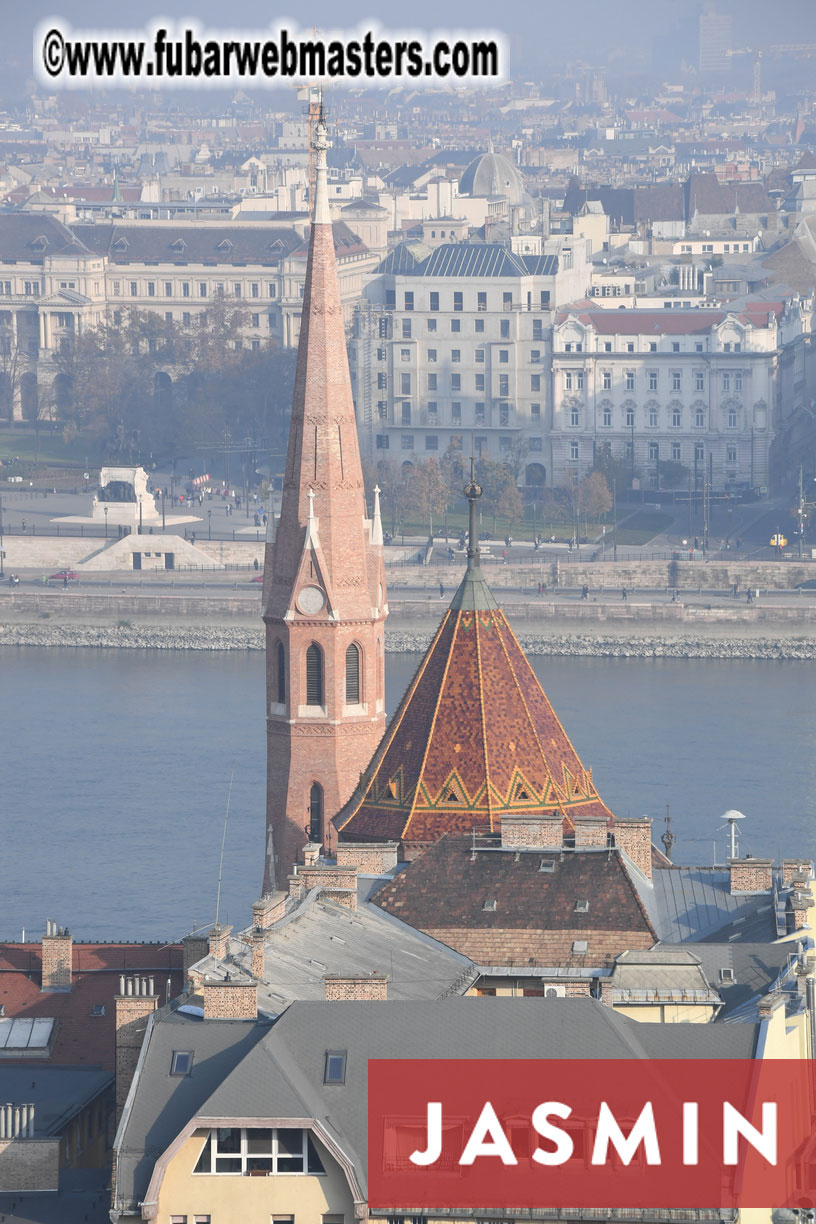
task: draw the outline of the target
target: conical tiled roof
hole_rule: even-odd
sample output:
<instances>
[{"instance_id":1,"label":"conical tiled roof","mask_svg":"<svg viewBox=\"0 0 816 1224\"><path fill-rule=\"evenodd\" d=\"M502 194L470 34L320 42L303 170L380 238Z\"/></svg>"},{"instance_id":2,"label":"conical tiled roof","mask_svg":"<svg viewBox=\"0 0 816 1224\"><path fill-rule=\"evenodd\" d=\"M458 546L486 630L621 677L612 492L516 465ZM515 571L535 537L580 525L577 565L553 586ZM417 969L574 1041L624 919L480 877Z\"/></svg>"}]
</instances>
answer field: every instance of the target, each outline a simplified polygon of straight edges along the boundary
<instances>
[{"instance_id":1,"label":"conical tiled roof","mask_svg":"<svg viewBox=\"0 0 816 1224\"><path fill-rule=\"evenodd\" d=\"M490 591L479 564L478 549L470 547L467 572L355 795L333 820L342 841L390 840L429 843L449 832L499 828L505 814L559 814L569 823L588 818L613 819L558 719L516 637Z\"/></svg>"}]
</instances>

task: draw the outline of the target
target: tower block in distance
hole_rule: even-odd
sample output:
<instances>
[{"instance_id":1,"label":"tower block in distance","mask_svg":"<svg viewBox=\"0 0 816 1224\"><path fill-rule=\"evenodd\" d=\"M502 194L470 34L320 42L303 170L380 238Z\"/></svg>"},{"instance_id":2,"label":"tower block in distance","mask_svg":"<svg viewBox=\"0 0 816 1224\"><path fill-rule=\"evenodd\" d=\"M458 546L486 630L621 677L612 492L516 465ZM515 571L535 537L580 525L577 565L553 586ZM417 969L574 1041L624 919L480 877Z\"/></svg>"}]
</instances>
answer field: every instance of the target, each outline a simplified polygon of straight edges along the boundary
<instances>
[{"instance_id":1,"label":"tower block in distance","mask_svg":"<svg viewBox=\"0 0 816 1224\"><path fill-rule=\"evenodd\" d=\"M284 888L305 842L326 843L330 821L351 795L384 733L384 630L387 611L378 490L371 520L367 515L328 200L326 164L327 132L322 109L314 134L316 184L291 421L280 517L265 550L263 612L266 631L267 721L267 782L265 891Z\"/></svg>"}]
</instances>

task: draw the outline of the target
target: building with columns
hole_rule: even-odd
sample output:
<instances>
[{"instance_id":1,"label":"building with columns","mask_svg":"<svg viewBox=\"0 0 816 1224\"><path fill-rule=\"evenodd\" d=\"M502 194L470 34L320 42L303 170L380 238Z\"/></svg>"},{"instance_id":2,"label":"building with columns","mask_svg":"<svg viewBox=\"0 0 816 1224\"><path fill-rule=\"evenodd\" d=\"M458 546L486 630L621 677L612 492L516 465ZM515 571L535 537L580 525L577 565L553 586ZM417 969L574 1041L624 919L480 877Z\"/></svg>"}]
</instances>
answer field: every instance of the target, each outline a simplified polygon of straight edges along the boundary
<instances>
[{"instance_id":1,"label":"building with columns","mask_svg":"<svg viewBox=\"0 0 816 1224\"><path fill-rule=\"evenodd\" d=\"M297 346L308 252L307 226L302 215L283 221L103 221L69 225L41 212L19 213L0 216L0 418L29 419L48 417L70 391L55 359L83 333L107 320L115 324L127 308L153 313L181 327L193 327L222 299L244 312L241 347L258 348L272 340L284 347ZM342 307L347 325L362 294L363 277L375 269L378 258L343 220L334 220L333 231Z\"/></svg>"},{"instance_id":2,"label":"building with columns","mask_svg":"<svg viewBox=\"0 0 816 1224\"><path fill-rule=\"evenodd\" d=\"M551 484L566 485L590 472L600 445L632 467L646 489L660 486L660 464L666 461L684 464L698 487L707 480L714 489L728 491L767 485L771 475L771 442L785 420L803 406L807 390L803 363L811 326L812 302L757 299L746 304L694 310L604 310L582 303L559 312L554 323L552 345L552 423L548 454ZM795 366L802 374L796 386L787 386L782 374Z\"/></svg>"},{"instance_id":3,"label":"building with columns","mask_svg":"<svg viewBox=\"0 0 816 1224\"><path fill-rule=\"evenodd\" d=\"M266 545L263 598L267 640L267 721L268 745L267 840L264 891L284 887L306 841L328 846L330 820L349 797L384 732L384 626L387 610L379 503L376 499L371 518L366 507L326 182L326 128L322 120L315 129L316 193L306 276L291 425L280 516Z\"/></svg>"}]
</instances>

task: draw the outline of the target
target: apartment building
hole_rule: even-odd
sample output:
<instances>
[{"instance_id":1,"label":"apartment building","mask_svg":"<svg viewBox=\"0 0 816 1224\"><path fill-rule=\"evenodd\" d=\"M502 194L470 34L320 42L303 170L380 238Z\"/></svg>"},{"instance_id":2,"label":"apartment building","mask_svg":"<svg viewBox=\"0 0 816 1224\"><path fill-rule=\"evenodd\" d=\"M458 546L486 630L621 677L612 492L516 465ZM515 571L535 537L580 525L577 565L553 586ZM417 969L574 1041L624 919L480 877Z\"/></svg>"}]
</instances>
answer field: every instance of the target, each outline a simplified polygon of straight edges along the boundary
<instances>
[{"instance_id":1,"label":"apartment building","mask_svg":"<svg viewBox=\"0 0 816 1224\"><path fill-rule=\"evenodd\" d=\"M552 428L548 443L548 483L563 485L582 477L592 468L599 446L609 446L613 454L629 464L646 488L661 486L661 462L670 461L686 466L698 487L707 479L714 490L752 488L769 483L773 438L787 420L803 408L807 383L805 360L812 320L812 301L796 300L787 302L756 300L733 308L682 310L586 310L579 305L559 312L554 321L552 347Z\"/></svg>"},{"instance_id":2,"label":"apartment building","mask_svg":"<svg viewBox=\"0 0 816 1224\"><path fill-rule=\"evenodd\" d=\"M542 244L541 254L520 255L499 244L445 243L429 252L427 247L403 244L391 252L365 290L365 301L356 309L351 362L362 454L370 459L393 458L410 461L462 449L498 459L512 451L517 440L525 442L527 454L520 480L540 484L544 477L542 462L551 429L550 369L553 310L586 295L590 273L584 241L553 239Z\"/></svg>"},{"instance_id":3,"label":"apartment building","mask_svg":"<svg viewBox=\"0 0 816 1224\"><path fill-rule=\"evenodd\" d=\"M58 377L53 358L78 336L128 307L157 313L166 320L190 327L219 299L227 299L246 313L240 345L259 348L271 339L286 347L297 345L307 258L304 217L286 225L263 222L134 222L67 225L43 213L18 213L0 217L0 414L29 419L46 411L43 391ZM361 296L364 278L376 268L377 258L343 220L333 224L342 302L348 323Z\"/></svg>"}]
</instances>

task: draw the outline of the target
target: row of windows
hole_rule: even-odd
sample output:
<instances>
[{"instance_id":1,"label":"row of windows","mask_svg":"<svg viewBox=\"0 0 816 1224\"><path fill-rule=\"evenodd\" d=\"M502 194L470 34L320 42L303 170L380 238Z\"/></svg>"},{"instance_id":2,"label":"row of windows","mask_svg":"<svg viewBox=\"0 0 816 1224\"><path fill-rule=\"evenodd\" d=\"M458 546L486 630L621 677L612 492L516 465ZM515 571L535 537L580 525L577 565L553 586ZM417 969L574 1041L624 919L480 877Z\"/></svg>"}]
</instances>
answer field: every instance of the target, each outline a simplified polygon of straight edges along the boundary
<instances>
[{"instance_id":1,"label":"row of windows","mask_svg":"<svg viewBox=\"0 0 816 1224\"><path fill-rule=\"evenodd\" d=\"M705 461L705 445L697 443L694 447L694 465L695 469L701 468ZM659 442L648 442L648 457L650 461L658 462L661 458ZM671 443L670 452L671 459L677 463L684 459L683 449L680 443ZM732 444L726 447L726 463L737 463L737 446ZM571 441L569 445L570 460L580 460L580 449L578 441ZM624 459L631 462L634 456L633 445L628 441L625 445Z\"/></svg>"},{"instance_id":2,"label":"row of windows","mask_svg":"<svg viewBox=\"0 0 816 1224\"><path fill-rule=\"evenodd\" d=\"M216 1128L209 1133L194 1170L194 1174L238 1174L243 1175L255 1173L325 1175L325 1170L310 1132L304 1129L250 1128Z\"/></svg>"},{"instance_id":3,"label":"row of windows","mask_svg":"<svg viewBox=\"0 0 816 1224\"><path fill-rule=\"evenodd\" d=\"M613 424L613 409L611 405L603 405L598 423L603 427L610 428ZM683 410L676 406L670 410L670 428L683 428ZM726 414L726 428L736 429L738 425L738 413L736 408L729 407ZM647 422L649 428L659 428L659 409L651 406L648 410ZM573 406L569 413L569 427L581 427L581 410ZM694 411L694 428L705 428L705 409L699 408ZM636 424L636 413L634 408L627 408L625 412L625 424L627 428L634 428Z\"/></svg>"},{"instance_id":4,"label":"row of windows","mask_svg":"<svg viewBox=\"0 0 816 1224\"><path fill-rule=\"evenodd\" d=\"M452 309L456 313L465 311L464 292L454 290L449 298L446 293L446 310ZM476 291L475 310L480 313L488 311L488 291ZM440 311L440 292L431 290L428 295L428 305L424 308L434 312ZM405 291L403 295L403 309L407 311L415 311L415 291ZM542 310L550 309L550 291L543 290L538 292L537 301L538 308ZM514 304L513 291L502 291L501 310L511 310ZM396 291L389 288L386 292L386 308L396 309ZM498 292L491 300L491 309L499 310ZM529 292L526 296L528 309L532 307L535 299ZM474 310L473 298L469 296L469 309Z\"/></svg>"},{"instance_id":5,"label":"row of windows","mask_svg":"<svg viewBox=\"0 0 816 1224\"><path fill-rule=\"evenodd\" d=\"M539 319L533 319L533 340L544 340L546 336L544 323ZM501 339L510 339L510 319L499 319L499 335ZM412 339L412 320L404 319L401 322L401 333L402 339ZM385 339L390 338L390 318L384 316L380 321L380 336ZM473 322L473 329L475 334L486 334L485 319L475 318ZM451 334L462 334L461 320L453 317L449 322ZM438 320L430 317L426 322L426 331L430 334L438 334Z\"/></svg>"},{"instance_id":6,"label":"row of windows","mask_svg":"<svg viewBox=\"0 0 816 1224\"><path fill-rule=\"evenodd\" d=\"M417 440L414 435L405 434L400 436L400 449L405 452L414 452ZM440 435L424 435L425 451L438 451L440 447ZM499 451L503 453L509 453L512 448L513 438L509 435L499 435L498 441ZM385 451L390 449L390 434L377 434L376 439L376 450ZM451 434L447 444L447 449L456 450L462 450L462 437L458 434ZM530 451L543 451L543 439L539 437L525 439L529 446ZM478 449L483 450L488 449L488 439L476 437L475 442Z\"/></svg>"},{"instance_id":7,"label":"row of windows","mask_svg":"<svg viewBox=\"0 0 816 1224\"><path fill-rule=\"evenodd\" d=\"M312 706L322 706L324 702L324 659L322 650L316 643L312 643L306 650L306 704ZM359 704L361 697L361 649L355 644L350 644L346 651L345 658L345 700L347 704ZM278 642L275 653L276 665L276 689L277 703L283 706L286 702L286 687L287 677L285 648L282 642Z\"/></svg>"},{"instance_id":8,"label":"row of windows","mask_svg":"<svg viewBox=\"0 0 816 1224\"><path fill-rule=\"evenodd\" d=\"M167 297L194 297L205 298L209 296L222 297L230 295L236 298L247 297L251 299L258 299L265 296L271 299L277 297L277 285L271 281L264 285L260 282L251 282L247 287L241 282L215 282L214 285L207 281L183 281L178 283L171 281L142 281L132 280L125 282L127 295L133 297L145 296L150 297L162 296ZM114 296L122 296L122 281L115 279L112 283L112 292Z\"/></svg>"},{"instance_id":9,"label":"row of windows","mask_svg":"<svg viewBox=\"0 0 816 1224\"><path fill-rule=\"evenodd\" d=\"M584 351L583 342L565 342L561 351L567 353ZM723 351L727 353L733 352L738 354L742 349L741 342L725 342L722 346ZM600 341L596 350L611 354L615 350L613 341ZM640 351L635 341L624 341L621 351L629 353ZM658 341L648 341L643 351L656 354L659 350ZM703 353L706 349L706 341L694 341L694 349L689 351ZM678 341L671 341L671 353L681 353L681 343Z\"/></svg>"},{"instance_id":10,"label":"row of windows","mask_svg":"<svg viewBox=\"0 0 816 1224\"><path fill-rule=\"evenodd\" d=\"M22 291L16 287L17 283L9 280L0 280L0 295L4 296L8 296L22 292L23 296L39 296L42 291L40 281L36 281L26 280L22 282L23 287Z\"/></svg>"},{"instance_id":11,"label":"row of windows","mask_svg":"<svg viewBox=\"0 0 816 1224\"><path fill-rule=\"evenodd\" d=\"M723 393L738 392L743 392L743 371L722 371L720 375L720 382ZM563 375L563 386L565 391L582 391L585 386L585 372L581 370L564 370ZM669 372L670 387L673 392L682 391L683 371L674 370ZM649 391L659 391L659 371L646 371L647 386ZM601 389L611 391L613 383L613 372L604 369L601 373ZM636 372L628 369L624 373L624 385L626 390L635 390ZM695 392L705 391L705 371L694 371Z\"/></svg>"},{"instance_id":12,"label":"row of windows","mask_svg":"<svg viewBox=\"0 0 816 1224\"><path fill-rule=\"evenodd\" d=\"M498 403L498 427L508 427L515 410L511 403ZM400 423L406 427L413 423L413 405L409 402L403 402L400 406ZM487 420L487 404L483 401L475 401L473 417L476 424L485 424ZM434 424L438 419L438 401L428 401L425 406L428 424ZM455 423L462 423L462 401L453 401L451 405L451 420ZM531 419L536 421L541 419L541 403L533 403L531 407ZM378 414L382 420L387 418L387 401L378 401Z\"/></svg>"}]
</instances>

